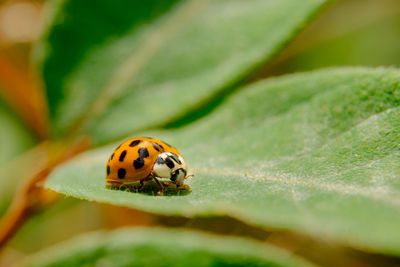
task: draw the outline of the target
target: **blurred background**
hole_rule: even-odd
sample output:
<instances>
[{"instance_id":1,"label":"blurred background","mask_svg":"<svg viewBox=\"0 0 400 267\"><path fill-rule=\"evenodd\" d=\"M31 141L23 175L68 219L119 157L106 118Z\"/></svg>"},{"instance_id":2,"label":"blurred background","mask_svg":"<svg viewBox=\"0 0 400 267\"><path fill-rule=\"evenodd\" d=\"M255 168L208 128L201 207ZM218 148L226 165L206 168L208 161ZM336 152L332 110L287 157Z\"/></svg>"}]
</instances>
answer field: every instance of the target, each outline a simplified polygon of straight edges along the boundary
<instances>
[{"instance_id":1,"label":"blurred background","mask_svg":"<svg viewBox=\"0 0 400 267\"><path fill-rule=\"evenodd\" d=\"M267 77L331 66L400 66L400 0L339 0L331 3L292 41L274 61L261 69L250 79L251 81ZM15 149L18 153L10 155L7 151L7 135L0 135L0 179L1 195L12 195L20 178L24 176L23 171L13 161L20 153L23 157L39 159L47 157L36 150L38 144L46 138L48 130L45 99L39 76L31 62L31 57L35 41L39 38L42 26L45 22L44 9L45 1L38 0L30 1L12 1L0 1L0 97L1 109L17 118L21 118L21 127L26 127L26 143ZM370 266L365 262L373 263L382 259L364 255L354 257L356 252L343 250L331 244L325 244L325 249L317 248L318 244L300 237L290 238L296 242L287 244L285 234L268 235L268 233L253 231L233 221L231 229L222 229L225 224L218 221L193 221L174 218L161 218L138 212L70 199L60 201L49 209L30 220L10 243L0 257L0 266L7 266L26 255L82 232L105 228L112 228L123 225L138 225L161 224L173 226L186 226L207 229L207 224L211 224L222 232L245 233L286 247L299 254L303 254L317 262L325 257L332 257L332 266L348 265L355 266ZM31 170L40 163L34 161L25 163L30 167L25 170ZM8 202L0 203L0 214L3 214Z\"/></svg>"}]
</instances>

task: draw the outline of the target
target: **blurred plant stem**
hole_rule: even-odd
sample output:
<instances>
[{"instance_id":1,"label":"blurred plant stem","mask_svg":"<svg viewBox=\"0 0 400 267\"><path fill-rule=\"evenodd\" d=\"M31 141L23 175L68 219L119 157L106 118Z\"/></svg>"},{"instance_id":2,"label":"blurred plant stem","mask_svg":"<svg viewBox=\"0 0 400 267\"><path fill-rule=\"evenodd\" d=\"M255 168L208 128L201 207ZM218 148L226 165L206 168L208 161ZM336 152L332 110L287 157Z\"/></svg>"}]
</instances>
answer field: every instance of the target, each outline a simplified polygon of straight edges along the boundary
<instances>
[{"instance_id":1,"label":"blurred plant stem","mask_svg":"<svg viewBox=\"0 0 400 267\"><path fill-rule=\"evenodd\" d=\"M14 58L4 52L0 52L0 96L6 100L21 117L29 128L42 140L46 139L48 136L48 126L47 113L43 90L40 84L39 79L29 67L18 64Z\"/></svg>"},{"instance_id":2,"label":"blurred plant stem","mask_svg":"<svg viewBox=\"0 0 400 267\"><path fill-rule=\"evenodd\" d=\"M58 198L56 194L43 188L43 185L48 175L56 166L65 161L86 150L90 145L88 138L80 138L82 139L60 143L53 143L45 142L39 145L42 149L47 151L47 158L42 162L37 171L32 173L30 177L24 181L14 195L12 202L7 211L0 222L0 248L2 248L13 236L29 217L55 201Z\"/></svg>"}]
</instances>

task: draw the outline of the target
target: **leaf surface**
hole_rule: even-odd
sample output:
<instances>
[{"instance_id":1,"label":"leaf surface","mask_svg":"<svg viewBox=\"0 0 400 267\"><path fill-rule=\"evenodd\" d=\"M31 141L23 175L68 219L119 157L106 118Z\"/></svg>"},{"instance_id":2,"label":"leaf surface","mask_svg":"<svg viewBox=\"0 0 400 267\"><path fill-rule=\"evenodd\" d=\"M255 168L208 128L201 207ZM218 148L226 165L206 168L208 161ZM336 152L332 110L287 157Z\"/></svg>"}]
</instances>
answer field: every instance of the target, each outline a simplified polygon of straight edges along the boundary
<instances>
[{"instance_id":1,"label":"leaf surface","mask_svg":"<svg viewBox=\"0 0 400 267\"><path fill-rule=\"evenodd\" d=\"M117 144L88 152L59 168L49 178L47 186L55 191L74 197L119 205L167 215L200 216L228 215L265 228L288 229L313 235L319 238L336 240L356 247L400 255L400 234L398 230L400 219L400 107L400 71L391 69L344 68L340 69L330 69L269 79L245 88L228 99L216 111L196 123L178 130L144 133L163 139L179 148L195 172L195 177L188 180L193 192L185 196L157 197L105 189L104 182L106 161Z\"/></svg>"},{"instance_id":2,"label":"leaf surface","mask_svg":"<svg viewBox=\"0 0 400 267\"><path fill-rule=\"evenodd\" d=\"M245 266L271 266L275 267L282 266L304 267L312 265L292 255L273 247L267 246L261 243L241 238L227 237L221 237L193 232L173 230L137 228L119 230L112 232L100 232L73 239L66 243L44 251L35 257L30 258L22 266L29 267L55 266L59 267L66 266L141 266Z\"/></svg>"},{"instance_id":3,"label":"leaf surface","mask_svg":"<svg viewBox=\"0 0 400 267\"><path fill-rule=\"evenodd\" d=\"M189 113L202 108L219 95L227 93L234 84L242 80L256 68L272 58L322 5L324 0L298 1L294 0L272 1L258 0L246 1L234 0L206 1L200 0L178 1L153 1L145 4L141 1L119 1L112 4L105 0L93 1L66 0L56 2L47 33L38 47L38 54L42 62L42 70L47 89L52 119L56 132L62 133L71 128L78 129L93 136L96 142L105 142L136 130L161 125L181 119ZM91 5L97 6L92 10Z\"/></svg>"}]
</instances>

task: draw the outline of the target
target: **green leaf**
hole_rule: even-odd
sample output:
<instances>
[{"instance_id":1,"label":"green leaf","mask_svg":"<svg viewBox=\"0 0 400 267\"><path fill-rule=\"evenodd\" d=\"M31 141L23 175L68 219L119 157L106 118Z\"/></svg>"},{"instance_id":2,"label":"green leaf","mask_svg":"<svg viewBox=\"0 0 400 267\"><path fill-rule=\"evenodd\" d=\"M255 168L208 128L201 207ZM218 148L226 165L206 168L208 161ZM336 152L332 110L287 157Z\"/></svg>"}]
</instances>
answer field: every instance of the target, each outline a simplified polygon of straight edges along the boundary
<instances>
[{"instance_id":1,"label":"green leaf","mask_svg":"<svg viewBox=\"0 0 400 267\"><path fill-rule=\"evenodd\" d=\"M0 123L1 127L0 134L0 214L3 213L9 202L10 198L14 191L16 184L16 180L11 178L18 178L9 175L10 169L8 165L13 160L20 154L29 148L34 144L34 138L27 128L23 125L21 121L7 105L0 99Z\"/></svg>"},{"instance_id":2,"label":"green leaf","mask_svg":"<svg viewBox=\"0 0 400 267\"><path fill-rule=\"evenodd\" d=\"M316 43L301 53L289 59L280 66L280 71L289 72L294 72L298 70L312 69L316 69L324 67L341 65L366 66L381 66L400 65L400 56L396 43L395 38L400 35L400 16L387 16L378 20L372 15L376 13L376 8L368 7L364 5L366 9L369 9L369 14L364 10L359 12L370 19L366 25L349 31L348 22L346 18L350 14L340 12L341 17L333 17L329 23L336 25L327 29L322 22L321 27L314 35L319 35L334 36L323 41L319 41L312 40ZM335 23L339 20L345 22L345 24ZM387 9L393 10L393 7L388 6ZM342 34L336 34L342 31L346 32ZM357 21L354 24L361 23ZM374 53L370 52L374 49Z\"/></svg>"},{"instance_id":3,"label":"green leaf","mask_svg":"<svg viewBox=\"0 0 400 267\"><path fill-rule=\"evenodd\" d=\"M0 136L0 167L5 165L9 161L13 159L22 152L33 145L34 141L33 137L27 128L23 125L21 121L0 99L0 123L1 127Z\"/></svg>"},{"instance_id":4,"label":"green leaf","mask_svg":"<svg viewBox=\"0 0 400 267\"><path fill-rule=\"evenodd\" d=\"M400 179L400 119L400 71L389 69L344 68L340 69L331 69L265 80L243 89L226 100L215 112L199 121L179 130L145 133L163 139L179 148L196 173L188 182L192 188L192 193L186 196L158 197L104 189L105 164L115 146L98 149L86 153L57 169L48 179L47 187L69 196L129 207L166 215L197 216L228 215L261 227L285 229L311 234L317 238L331 239L364 249L400 255Z\"/></svg>"},{"instance_id":5,"label":"green leaf","mask_svg":"<svg viewBox=\"0 0 400 267\"><path fill-rule=\"evenodd\" d=\"M182 1L174 5L155 0L144 5L139 1L118 1L112 4L105 0L91 1L66 0L56 2L48 31L38 49L42 64L42 70L50 102L50 110L55 130L62 133L68 129L82 129L93 136L96 142L104 142L136 130L160 125L177 120L200 108L217 96L228 92L232 85L240 81L256 68L272 58L325 1L321 0L298 1L294 0L275 1L255 0L249 1L231 0L209 1L198 0Z\"/></svg>"},{"instance_id":6,"label":"green leaf","mask_svg":"<svg viewBox=\"0 0 400 267\"><path fill-rule=\"evenodd\" d=\"M294 256L276 248L257 242L240 238L216 236L187 231L170 230L153 228L149 229L143 228L129 229L130 228L111 232L99 232L73 239L66 243L44 251L35 257L32 257L20 266L32 267L47 266L100 266L209 266L294 266L299 267L312 265Z\"/></svg>"},{"instance_id":7,"label":"green leaf","mask_svg":"<svg viewBox=\"0 0 400 267\"><path fill-rule=\"evenodd\" d=\"M40 251L72 237L85 233L95 231L104 228L105 225L104 220L105 214L101 207L90 202L76 200L78 199L68 198L66 199L60 199L55 203L42 210L34 216L27 220L10 242L8 246L14 250L22 254L27 255Z\"/></svg>"}]
</instances>

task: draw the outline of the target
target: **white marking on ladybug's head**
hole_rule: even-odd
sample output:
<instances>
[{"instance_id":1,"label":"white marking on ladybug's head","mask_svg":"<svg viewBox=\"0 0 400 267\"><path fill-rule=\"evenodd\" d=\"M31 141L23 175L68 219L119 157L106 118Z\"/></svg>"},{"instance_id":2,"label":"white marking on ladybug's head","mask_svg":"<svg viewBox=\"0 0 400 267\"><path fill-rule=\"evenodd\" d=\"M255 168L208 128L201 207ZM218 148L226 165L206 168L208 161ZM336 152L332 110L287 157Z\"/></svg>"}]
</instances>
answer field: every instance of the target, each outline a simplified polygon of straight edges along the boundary
<instances>
[{"instance_id":1,"label":"white marking on ladybug's head","mask_svg":"<svg viewBox=\"0 0 400 267\"><path fill-rule=\"evenodd\" d=\"M168 178L173 181L179 184L182 184L184 179L188 178L188 172L186 164L183 158L180 156L170 152L164 152L159 155L153 167L153 172L155 176L162 178Z\"/></svg>"}]
</instances>

